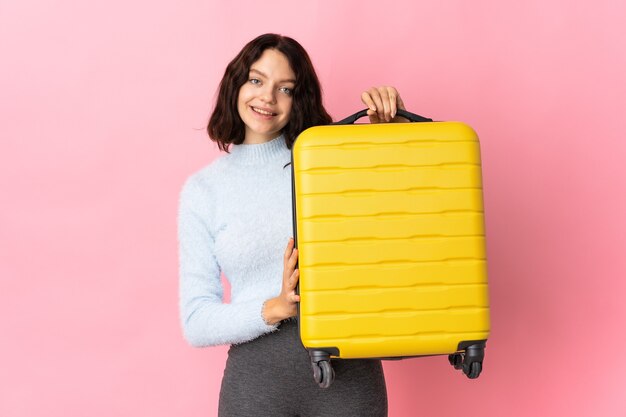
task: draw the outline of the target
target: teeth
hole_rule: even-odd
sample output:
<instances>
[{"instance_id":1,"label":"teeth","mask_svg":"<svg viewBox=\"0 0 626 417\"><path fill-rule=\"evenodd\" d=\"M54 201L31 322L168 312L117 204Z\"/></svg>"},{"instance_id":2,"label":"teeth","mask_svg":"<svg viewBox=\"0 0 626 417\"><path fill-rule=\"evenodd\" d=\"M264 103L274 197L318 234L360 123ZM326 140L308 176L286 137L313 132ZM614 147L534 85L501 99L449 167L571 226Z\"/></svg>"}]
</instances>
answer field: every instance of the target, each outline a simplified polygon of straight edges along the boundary
<instances>
[{"instance_id":1,"label":"teeth","mask_svg":"<svg viewBox=\"0 0 626 417\"><path fill-rule=\"evenodd\" d=\"M273 113L269 112L253 107L252 107L255 112L265 115L273 115Z\"/></svg>"}]
</instances>

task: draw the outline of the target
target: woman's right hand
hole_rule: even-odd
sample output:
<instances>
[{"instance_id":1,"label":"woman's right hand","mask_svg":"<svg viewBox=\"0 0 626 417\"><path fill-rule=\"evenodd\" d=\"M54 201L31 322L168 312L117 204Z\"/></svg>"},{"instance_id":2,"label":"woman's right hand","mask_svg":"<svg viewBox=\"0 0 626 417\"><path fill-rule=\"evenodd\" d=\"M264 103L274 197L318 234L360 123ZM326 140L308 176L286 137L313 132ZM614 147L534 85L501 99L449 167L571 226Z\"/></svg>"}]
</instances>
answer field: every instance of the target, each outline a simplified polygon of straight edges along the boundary
<instances>
[{"instance_id":1,"label":"woman's right hand","mask_svg":"<svg viewBox=\"0 0 626 417\"><path fill-rule=\"evenodd\" d=\"M264 305L263 312L263 318L267 324L271 325L296 315L297 313L297 304L300 300L300 296L295 294L295 290L299 277L299 270L295 268L298 257L298 249L294 249L295 243L294 238L290 238L284 256L284 267L281 292L277 297L267 300Z\"/></svg>"}]
</instances>

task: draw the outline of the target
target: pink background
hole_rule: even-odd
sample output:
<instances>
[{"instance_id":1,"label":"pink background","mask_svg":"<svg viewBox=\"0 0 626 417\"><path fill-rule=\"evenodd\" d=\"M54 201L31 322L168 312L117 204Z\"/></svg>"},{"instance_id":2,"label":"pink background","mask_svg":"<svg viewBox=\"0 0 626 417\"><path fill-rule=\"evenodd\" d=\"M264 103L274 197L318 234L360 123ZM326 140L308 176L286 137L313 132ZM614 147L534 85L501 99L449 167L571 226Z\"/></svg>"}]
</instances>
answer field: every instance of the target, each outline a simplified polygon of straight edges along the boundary
<instances>
[{"instance_id":1,"label":"pink background","mask_svg":"<svg viewBox=\"0 0 626 417\"><path fill-rule=\"evenodd\" d=\"M482 143L493 329L481 378L472 382L452 369L444 356L385 363L391 416L626 416L625 308L622 299L626 290L626 116L626 7L622 1L535 0L512 2L447 0L434 2L280 1L88 1L0 0L0 416L214 416L227 348L194 349L184 343L178 323L176 216L178 193L185 178L218 154L203 132L216 88L227 62L254 36L271 30L296 37L309 51L324 85L327 107L336 119L360 109L359 93L372 85L395 84L410 110L441 120L463 120L478 130Z\"/></svg>"}]
</instances>

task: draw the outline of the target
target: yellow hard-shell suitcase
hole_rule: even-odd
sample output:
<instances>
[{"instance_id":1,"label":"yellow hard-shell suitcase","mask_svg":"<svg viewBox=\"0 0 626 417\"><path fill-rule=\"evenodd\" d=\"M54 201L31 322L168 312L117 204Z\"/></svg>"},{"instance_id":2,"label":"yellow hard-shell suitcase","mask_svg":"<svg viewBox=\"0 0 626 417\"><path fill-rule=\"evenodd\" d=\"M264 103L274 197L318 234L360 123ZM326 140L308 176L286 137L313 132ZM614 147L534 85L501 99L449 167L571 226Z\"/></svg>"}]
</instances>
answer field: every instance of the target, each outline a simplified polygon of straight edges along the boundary
<instances>
[{"instance_id":1,"label":"yellow hard-shell suitcase","mask_svg":"<svg viewBox=\"0 0 626 417\"><path fill-rule=\"evenodd\" d=\"M301 297L298 314L301 341L310 354L314 377L321 387L329 387L334 378L330 358L395 358L447 354L451 364L471 378L478 377L482 369L484 350L489 333L489 315L479 140L472 128L460 122L435 122L409 112L397 111L400 115L416 123L352 124L367 114L364 110L332 125L312 127L299 134L292 150L294 232L299 253L300 278L297 290Z\"/></svg>"}]
</instances>

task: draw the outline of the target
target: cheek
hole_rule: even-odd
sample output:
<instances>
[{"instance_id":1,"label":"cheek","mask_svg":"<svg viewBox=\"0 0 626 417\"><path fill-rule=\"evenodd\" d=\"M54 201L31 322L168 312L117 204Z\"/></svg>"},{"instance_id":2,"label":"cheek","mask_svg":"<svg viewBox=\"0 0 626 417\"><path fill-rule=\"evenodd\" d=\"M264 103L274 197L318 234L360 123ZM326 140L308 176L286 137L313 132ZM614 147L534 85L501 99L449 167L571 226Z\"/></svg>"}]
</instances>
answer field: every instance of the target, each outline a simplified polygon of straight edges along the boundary
<instances>
[{"instance_id":1,"label":"cheek","mask_svg":"<svg viewBox=\"0 0 626 417\"><path fill-rule=\"evenodd\" d=\"M283 111L284 113L287 117L288 118L290 117L293 106L293 101L291 98L287 98L284 102L282 108L283 106Z\"/></svg>"},{"instance_id":2,"label":"cheek","mask_svg":"<svg viewBox=\"0 0 626 417\"><path fill-rule=\"evenodd\" d=\"M241 106L245 106L245 105L250 99L250 92L246 85L245 85L240 88L238 96L238 105Z\"/></svg>"}]
</instances>

